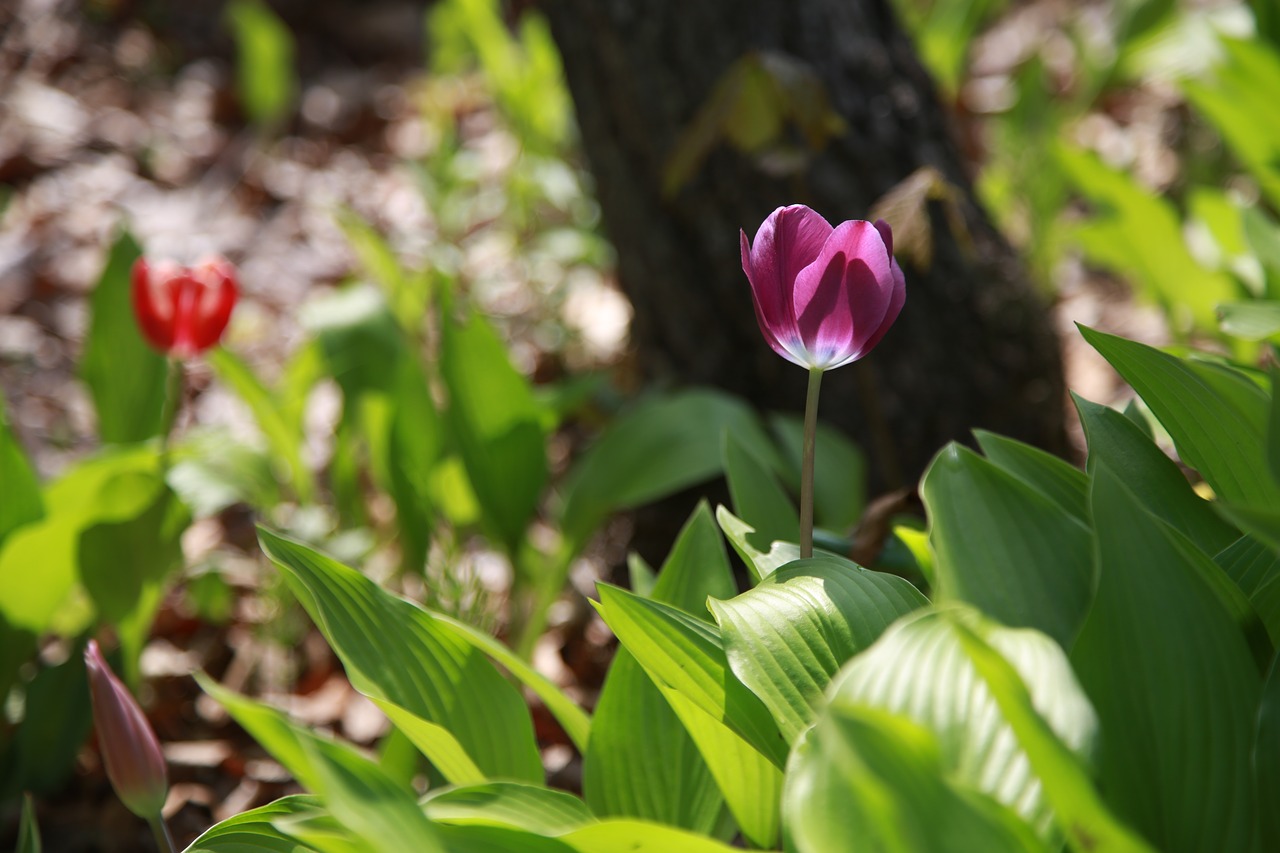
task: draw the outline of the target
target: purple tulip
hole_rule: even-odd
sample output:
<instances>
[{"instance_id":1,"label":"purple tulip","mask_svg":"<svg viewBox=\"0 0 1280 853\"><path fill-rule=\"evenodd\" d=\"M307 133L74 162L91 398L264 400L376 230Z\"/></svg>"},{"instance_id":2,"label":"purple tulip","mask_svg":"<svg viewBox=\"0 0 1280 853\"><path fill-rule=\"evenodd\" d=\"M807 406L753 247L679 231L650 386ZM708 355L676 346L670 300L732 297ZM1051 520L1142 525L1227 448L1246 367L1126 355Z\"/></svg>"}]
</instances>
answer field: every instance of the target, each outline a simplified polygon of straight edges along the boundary
<instances>
[{"instance_id":1,"label":"purple tulip","mask_svg":"<svg viewBox=\"0 0 1280 853\"><path fill-rule=\"evenodd\" d=\"M827 370L846 365L869 354L897 318L905 301L905 279L892 254L892 234L888 223L851 220L833 228L821 215L801 204L777 208L760 227L752 246L741 232L742 265L752 287L757 318L765 339L778 354L803 368Z\"/></svg>"},{"instance_id":2,"label":"purple tulip","mask_svg":"<svg viewBox=\"0 0 1280 853\"><path fill-rule=\"evenodd\" d=\"M142 711L130 692L109 667L95 641L91 640L84 652L91 694L93 717L100 749L108 776L119 798L135 814L149 821L158 821L167 793L167 770L160 744Z\"/></svg>"}]
</instances>

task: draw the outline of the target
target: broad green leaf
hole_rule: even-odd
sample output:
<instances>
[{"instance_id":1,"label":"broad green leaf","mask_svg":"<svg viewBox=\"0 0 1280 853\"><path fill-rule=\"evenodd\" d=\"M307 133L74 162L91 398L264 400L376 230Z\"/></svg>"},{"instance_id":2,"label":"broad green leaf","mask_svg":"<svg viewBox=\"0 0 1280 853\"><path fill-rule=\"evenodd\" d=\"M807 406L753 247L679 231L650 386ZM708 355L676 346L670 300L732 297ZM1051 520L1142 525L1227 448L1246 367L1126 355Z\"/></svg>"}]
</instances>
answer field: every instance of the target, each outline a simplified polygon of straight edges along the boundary
<instances>
[{"instance_id":1,"label":"broad green leaf","mask_svg":"<svg viewBox=\"0 0 1280 853\"><path fill-rule=\"evenodd\" d=\"M1215 556L1214 560L1240 589L1251 598L1260 587L1275 577L1280 576L1280 555L1264 543L1251 536L1242 536L1238 540Z\"/></svg>"},{"instance_id":2,"label":"broad green leaf","mask_svg":"<svg viewBox=\"0 0 1280 853\"><path fill-rule=\"evenodd\" d=\"M723 532L736 552L742 559L757 583L782 566L800 558L798 543L775 541L768 543L768 551L756 546L759 540L755 535L755 528L739 518L724 507L717 507L716 517Z\"/></svg>"},{"instance_id":3,"label":"broad green leaf","mask_svg":"<svg viewBox=\"0 0 1280 853\"><path fill-rule=\"evenodd\" d=\"M1190 326L1204 330L1216 325L1216 305L1235 299L1239 293L1231 278L1222 272L1207 270L1196 263L1183 238L1181 218L1168 199L1153 194L1127 174L1108 168L1097 156L1062 145L1056 151L1057 162L1095 209L1093 217L1069 229L1068 238L1079 245L1091 261L1128 275L1144 295L1164 307L1180 331Z\"/></svg>"},{"instance_id":4,"label":"broad green leaf","mask_svg":"<svg viewBox=\"0 0 1280 853\"><path fill-rule=\"evenodd\" d=\"M723 722L780 768L784 764L787 746L764 705L733 676L729 668L720 630L676 608L634 595L611 585L598 583L600 602L598 606L606 622L625 648L634 655L656 684L672 688L715 719Z\"/></svg>"},{"instance_id":5,"label":"broad green leaf","mask_svg":"<svg viewBox=\"0 0 1280 853\"><path fill-rule=\"evenodd\" d=\"M691 699L668 685L658 684L659 690L697 747L724 798L724 802L743 836L758 848L772 848L776 842L780 825L779 803L783 782L783 773L773 762L726 725L705 711Z\"/></svg>"},{"instance_id":6,"label":"broad green leaf","mask_svg":"<svg viewBox=\"0 0 1280 853\"><path fill-rule=\"evenodd\" d=\"M722 843L688 831L640 820L626 819L611 819L589 825L562 836L561 839L582 853L731 853L734 848Z\"/></svg>"},{"instance_id":7,"label":"broad green leaf","mask_svg":"<svg viewBox=\"0 0 1280 853\"><path fill-rule=\"evenodd\" d=\"M79 580L81 532L96 524L129 521L145 511L153 502L159 476L158 459L153 449L136 446L125 449L111 450L81 462L45 488L44 501L49 513L42 520L20 527L8 537L0 554L0 614L11 627L39 634L49 630ZM62 626L77 634L85 626ZM39 566L41 571L33 572L31 566Z\"/></svg>"},{"instance_id":8,"label":"broad green leaf","mask_svg":"<svg viewBox=\"0 0 1280 853\"><path fill-rule=\"evenodd\" d=\"M1247 533L1267 544L1276 551L1280 551L1280 504L1260 506L1218 501L1214 505L1222 515Z\"/></svg>"},{"instance_id":9,"label":"broad green leaf","mask_svg":"<svg viewBox=\"0 0 1280 853\"><path fill-rule=\"evenodd\" d=\"M712 390L693 390L644 400L616 420L583 455L571 471L563 488L562 527L572 542L582 542L611 512L634 508L713 478L723 472L720 452L723 432L727 429L758 458L776 462L776 451L749 406L735 398Z\"/></svg>"},{"instance_id":10,"label":"broad green leaf","mask_svg":"<svg viewBox=\"0 0 1280 853\"><path fill-rule=\"evenodd\" d=\"M458 825L441 824L437 828L449 853L576 853L575 848L561 840L506 826L494 826L478 824Z\"/></svg>"},{"instance_id":11,"label":"broad green leaf","mask_svg":"<svg viewBox=\"0 0 1280 853\"><path fill-rule=\"evenodd\" d=\"M134 443L159 434L167 427L163 423L168 365L164 357L150 348L136 326L131 299L131 267L142 251L128 232L123 232L113 245L101 277L89 299L91 316L80 365L80 375L87 384L97 412L99 436L104 443Z\"/></svg>"},{"instance_id":12,"label":"broad green leaf","mask_svg":"<svg viewBox=\"0 0 1280 853\"><path fill-rule=\"evenodd\" d=\"M790 563L774 572L753 589L729 600L712 600L709 604L720 626L728 661L737 678L757 695L772 714L787 742L792 743L814 720L829 681L846 661L873 643L884 629L901 616L928 603L910 583L896 576L868 571L850 562L820 557Z\"/></svg>"},{"instance_id":13,"label":"broad green leaf","mask_svg":"<svg viewBox=\"0 0 1280 853\"><path fill-rule=\"evenodd\" d=\"M266 387L243 361L225 349L220 348L209 352L208 361L220 380L245 402L265 440L274 460L279 477L292 488L302 502L309 503L315 493L310 471L304 465L302 453L304 438L302 421L290 419L279 399Z\"/></svg>"},{"instance_id":14,"label":"broad green leaf","mask_svg":"<svg viewBox=\"0 0 1280 853\"><path fill-rule=\"evenodd\" d=\"M283 569L290 586L340 657L353 687L373 699L385 701L448 732L487 777L542 782L543 772L527 708L517 689L497 672L484 654L416 605L387 593L366 577L309 548L260 528L258 537L265 553Z\"/></svg>"},{"instance_id":15,"label":"broad green leaf","mask_svg":"<svg viewBox=\"0 0 1280 853\"><path fill-rule=\"evenodd\" d=\"M271 823L274 828L307 850L313 850L317 853L382 853L369 842L356 836L325 810L278 817Z\"/></svg>"},{"instance_id":16,"label":"broad green leaf","mask_svg":"<svg viewBox=\"0 0 1280 853\"><path fill-rule=\"evenodd\" d=\"M1257 849L1262 850L1280 849L1280 812L1268 806L1280 800L1280 655L1276 656L1270 667L1263 686L1252 753L1254 780L1258 803L1259 833Z\"/></svg>"},{"instance_id":17,"label":"broad green leaf","mask_svg":"<svg viewBox=\"0 0 1280 853\"><path fill-rule=\"evenodd\" d=\"M560 835L587 824L595 822L596 818L581 800L568 793L539 786L509 782L492 782L479 785L443 788L432 791L422 801L423 810L431 820L441 823L502 826L526 830L548 836Z\"/></svg>"},{"instance_id":18,"label":"broad green leaf","mask_svg":"<svg viewBox=\"0 0 1280 853\"><path fill-rule=\"evenodd\" d=\"M484 511L484 520L512 554L516 553L547 481L548 471L541 411L526 380L511 364L504 343L482 317L473 313L464 323L446 321L441 340L440 369L449 393L449 414L453 435L477 498Z\"/></svg>"},{"instance_id":19,"label":"broad green leaf","mask_svg":"<svg viewBox=\"0 0 1280 853\"><path fill-rule=\"evenodd\" d=\"M961 645L991 694L1029 760L1033 770L1041 781L1046 799L1055 812L1058 825L1064 830L1069 845L1073 850L1094 853L1101 851L1152 851L1147 845L1112 816L1103 803L1079 757L1063 743L1036 709L1026 685L1012 664L960 620L956 624Z\"/></svg>"},{"instance_id":20,"label":"broad green leaf","mask_svg":"<svg viewBox=\"0 0 1280 853\"><path fill-rule=\"evenodd\" d=\"M280 711L237 694L198 674L201 687L223 706L237 723L242 727L303 785L317 795L337 821L378 850L444 851L444 847L432 823L421 810L411 789L395 783L370 759L358 753L349 745L323 738L290 720Z\"/></svg>"},{"instance_id":21,"label":"broad green leaf","mask_svg":"<svg viewBox=\"0 0 1280 853\"><path fill-rule=\"evenodd\" d=\"M1174 357L1148 346L1081 327L1082 335L1140 395L1172 437L1180 457L1199 472L1220 498L1246 505L1280 505L1280 483L1270 476L1265 453L1269 401L1266 394L1248 376L1224 366Z\"/></svg>"},{"instance_id":22,"label":"broad green leaf","mask_svg":"<svg viewBox=\"0 0 1280 853\"><path fill-rule=\"evenodd\" d=\"M820 421L817 425L815 439L816 462L814 476L815 524L830 530L843 531L851 529L861 518L865 501L865 462L861 450L839 430ZM777 439L784 466L781 472L788 487L795 494L799 494L803 436L803 418L774 412L768 419L770 429Z\"/></svg>"},{"instance_id":23,"label":"broad green leaf","mask_svg":"<svg viewBox=\"0 0 1280 853\"><path fill-rule=\"evenodd\" d=\"M826 853L837 850L933 851L948 853L1036 851L1047 853L1051 848L1037 839L1028 826L1000 804L951 783L937 735L909 719L836 698L811 729L798 741L789 762L783 803L787 849L803 853Z\"/></svg>"},{"instance_id":24,"label":"broad green leaf","mask_svg":"<svg viewBox=\"0 0 1280 853\"><path fill-rule=\"evenodd\" d=\"M54 795L65 787L75 767L76 757L92 725L89 693L83 656L83 642L77 642L70 647L67 659L53 666L38 661L28 664L40 668L25 685L21 721L14 729L0 765L0 797L10 799L25 791L41 796Z\"/></svg>"},{"instance_id":25,"label":"broad green leaf","mask_svg":"<svg viewBox=\"0 0 1280 853\"><path fill-rule=\"evenodd\" d=\"M294 39L288 27L263 0L231 0L224 13L231 27L237 48L237 86L242 108L251 120L260 124L275 125L285 120L297 90L294 67Z\"/></svg>"},{"instance_id":26,"label":"broad green leaf","mask_svg":"<svg viewBox=\"0 0 1280 853\"><path fill-rule=\"evenodd\" d=\"M1070 647L1087 609L1094 580L1088 528L1039 490L954 442L939 453L923 477L920 490L932 525L930 535L936 556L937 600L965 600L1010 627L1034 627L1049 634L1065 648Z\"/></svg>"},{"instance_id":27,"label":"broad green leaf","mask_svg":"<svg viewBox=\"0 0 1280 853\"><path fill-rule=\"evenodd\" d=\"M1081 522L1088 524L1088 477L1084 472L1059 458L1025 443L982 430L974 430L974 435L983 453L989 461L1043 494Z\"/></svg>"},{"instance_id":28,"label":"broad green leaf","mask_svg":"<svg viewBox=\"0 0 1280 853\"><path fill-rule=\"evenodd\" d=\"M671 706L626 648L617 650L596 705L590 743L583 757L583 794L597 815L636 817L711 834L720 818L724 802L700 752ZM649 597L709 620L705 602L709 596L733 595L734 581L725 550L706 504L701 502L686 524L655 581Z\"/></svg>"},{"instance_id":29,"label":"broad green leaf","mask_svg":"<svg viewBox=\"0 0 1280 853\"><path fill-rule=\"evenodd\" d=\"M1218 567L1147 511L1109 468L1101 464L1094 469L1090 504L1094 520L1099 580L1095 601L1071 656L1074 667L1098 714L1104 732L1099 783L1111 808L1162 851L1247 849L1255 813L1249 763L1254 717L1260 692L1259 677L1242 634L1206 580Z\"/></svg>"},{"instance_id":30,"label":"broad green leaf","mask_svg":"<svg viewBox=\"0 0 1280 853\"><path fill-rule=\"evenodd\" d=\"M1080 759L1089 757L1097 731L1097 720L1060 647L1048 637L1034 630L1005 628L989 621L969 607L945 606L914 612L890 627L871 648L853 659L834 680L828 695L833 708L860 704L907 717L936 736L944 773L953 786L991 797L1019 815L1047 841L1057 836L1051 807L1030 758L961 640L962 630L975 632L1009 661L1027 686L1033 706L1060 740Z\"/></svg>"},{"instance_id":31,"label":"broad green leaf","mask_svg":"<svg viewBox=\"0 0 1280 853\"><path fill-rule=\"evenodd\" d=\"M591 731L592 719L548 678L537 671L508 647L493 637L449 615L427 609L439 624L451 630L459 637L497 662L540 699L561 725L570 739L580 751L585 751Z\"/></svg>"},{"instance_id":32,"label":"broad green leaf","mask_svg":"<svg viewBox=\"0 0 1280 853\"><path fill-rule=\"evenodd\" d=\"M1226 303L1218 306L1218 314L1222 330L1231 335L1249 340L1264 340L1280 334L1280 300L1253 300L1245 302Z\"/></svg>"},{"instance_id":33,"label":"broad green leaf","mask_svg":"<svg viewBox=\"0 0 1280 853\"><path fill-rule=\"evenodd\" d=\"M0 548L2 548L6 537L14 530L24 525L38 520L44 516L44 509L39 482L20 444L9 427L3 394L0 392L0 483L4 483L4 499L0 504Z\"/></svg>"},{"instance_id":34,"label":"broad green leaf","mask_svg":"<svg viewBox=\"0 0 1280 853\"><path fill-rule=\"evenodd\" d=\"M282 818L315 812L320 806L319 799L309 795L295 795L284 797L266 805L235 815L210 827L186 848L184 853L254 853L259 850L274 853L305 853L313 849L302 845L274 827L274 823Z\"/></svg>"},{"instance_id":35,"label":"broad green leaf","mask_svg":"<svg viewBox=\"0 0 1280 853\"><path fill-rule=\"evenodd\" d=\"M800 524L796 508L772 471L763 461L753 456L733 434L726 429L722 447L723 463L735 514L754 527L752 545L758 550L766 549L775 540L798 541Z\"/></svg>"},{"instance_id":36,"label":"broad green leaf","mask_svg":"<svg viewBox=\"0 0 1280 853\"><path fill-rule=\"evenodd\" d=\"M1089 468L1102 462L1119 476L1150 512L1181 532L1208 554L1216 554L1238 538L1238 532L1222 520L1207 501L1198 496L1179 468L1129 418L1109 408L1072 395L1089 445Z\"/></svg>"}]
</instances>

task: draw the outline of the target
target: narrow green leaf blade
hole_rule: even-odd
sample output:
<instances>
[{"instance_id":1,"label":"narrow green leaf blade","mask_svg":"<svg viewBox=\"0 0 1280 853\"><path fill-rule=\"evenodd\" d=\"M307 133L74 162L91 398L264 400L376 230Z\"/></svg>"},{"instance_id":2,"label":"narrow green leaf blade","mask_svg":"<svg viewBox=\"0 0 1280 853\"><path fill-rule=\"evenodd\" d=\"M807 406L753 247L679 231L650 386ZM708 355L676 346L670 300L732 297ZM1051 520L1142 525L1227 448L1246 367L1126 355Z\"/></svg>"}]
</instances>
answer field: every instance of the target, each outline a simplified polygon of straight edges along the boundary
<instances>
[{"instance_id":1,"label":"narrow green leaf blade","mask_svg":"<svg viewBox=\"0 0 1280 853\"><path fill-rule=\"evenodd\" d=\"M723 437L722 458L735 514L754 528L752 545L758 549L767 549L774 540L795 541L799 538L799 515L794 505L770 468L761 460L753 456L738 438L726 430Z\"/></svg>"},{"instance_id":2,"label":"narrow green leaf blade","mask_svg":"<svg viewBox=\"0 0 1280 853\"><path fill-rule=\"evenodd\" d=\"M314 812L320 807L320 802L316 797L308 795L293 795L284 797L266 805L235 815L212 826L189 845L183 853L251 853L255 851L268 851L272 853L302 853L313 849L302 845L275 827L274 823L281 819Z\"/></svg>"},{"instance_id":3,"label":"narrow green leaf blade","mask_svg":"<svg viewBox=\"0 0 1280 853\"><path fill-rule=\"evenodd\" d=\"M4 483L4 500L0 502L0 548L10 532L24 525L38 520L44 516L44 507L39 482L21 446L9 425L3 394L0 392L0 483Z\"/></svg>"}]
</instances>

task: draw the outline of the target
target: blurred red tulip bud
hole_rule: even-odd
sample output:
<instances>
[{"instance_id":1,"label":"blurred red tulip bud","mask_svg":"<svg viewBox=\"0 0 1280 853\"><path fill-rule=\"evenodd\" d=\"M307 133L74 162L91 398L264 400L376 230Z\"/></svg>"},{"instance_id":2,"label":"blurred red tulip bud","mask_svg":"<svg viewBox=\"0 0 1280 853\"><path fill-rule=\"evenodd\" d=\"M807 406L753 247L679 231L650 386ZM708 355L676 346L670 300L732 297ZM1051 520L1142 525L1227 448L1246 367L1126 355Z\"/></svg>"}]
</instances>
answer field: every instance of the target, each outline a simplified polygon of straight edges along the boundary
<instances>
[{"instance_id":1,"label":"blurred red tulip bud","mask_svg":"<svg viewBox=\"0 0 1280 853\"><path fill-rule=\"evenodd\" d=\"M753 243L741 232L741 261L752 288L758 323L767 342L779 355L800 366L824 371L842 366L864 357L875 347L899 315L905 301L905 278L893 255L892 233L887 223L850 220L833 228L821 215L801 204L776 209L762 224Z\"/></svg>"},{"instance_id":2,"label":"blurred red tulip bud","mask_svg":"<svg viewBox=\"0 0 1280 853\"><path fill-rule=\"evenodd\" d=\"M109 667L96 642L91 640L84 652L91 695L93 718L99 745L109 779L122 802L135 814L149 821L159 818L167 793L168 786L166 765L159 741L133 696Z\"/></svg>"},{"instance_id":3,"label":"blurred red tulip bud","mask_svg":"<svg viewBox=\"0 0 1280 853\"><path fill-rule=\"evenodd\" d=\"M189 268L170 261L150 261L140 257L132 268L132 296L136 320L146 340L164 354L186 359L202 352L217 343L226 327L238 295L235 267L220 257L209 259Z\"/></svg>"}]
</instances>

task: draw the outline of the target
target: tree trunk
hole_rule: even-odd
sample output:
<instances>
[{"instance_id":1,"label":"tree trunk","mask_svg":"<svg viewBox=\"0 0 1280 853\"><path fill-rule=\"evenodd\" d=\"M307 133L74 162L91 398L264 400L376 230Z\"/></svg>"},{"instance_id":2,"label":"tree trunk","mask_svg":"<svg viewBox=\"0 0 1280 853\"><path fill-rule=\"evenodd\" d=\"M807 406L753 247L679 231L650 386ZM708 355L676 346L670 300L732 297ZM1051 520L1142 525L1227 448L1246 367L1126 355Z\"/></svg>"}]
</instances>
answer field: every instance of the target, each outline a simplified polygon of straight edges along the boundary
<instances>
[{"instance_id":1,"label":"tree trunk","mask_svg":"<svg viewBox=\"0 0 1280 853\"><path fill-rule=\"evenodd\" d=\"M932 166L961 191L960 207L971 245L952 232L950 219L931 209L935 253L927 270L905 263L908 298L900 319L869 359L827 374L820 415L851 433L866 448L873 490L913 484L938 448L950 439L971 440L970 429L984 427L1062 454L1065 450L1063 382L1058 347L1049 316L1012 252L977 206L948 122L929 79L884 0L541 0L560 50L607 229L617 249L620 282L635 309L631 340L648 381L715 385L744 396L765 409L802 409L806 373L772 353L759 334L739 256L739 228L750 236L774 207L806 203L833 222L866 217L876 200L921 166ZM783 54L810 66L846 129L810 159L802 171L781 178L727 144L717 146L691 180L671 197L662 192L662 175L679 137L731 65L753 50Z\"/></svg>"}]
</instances>

